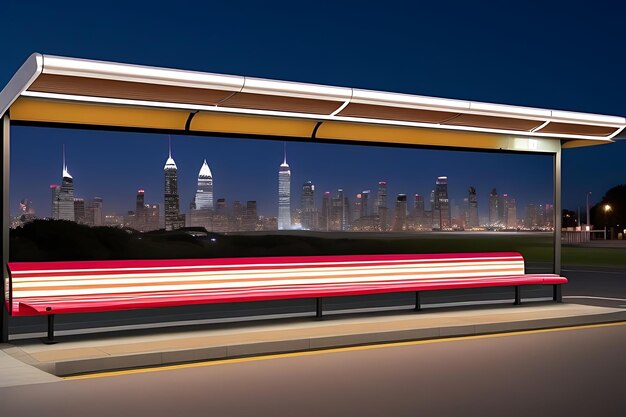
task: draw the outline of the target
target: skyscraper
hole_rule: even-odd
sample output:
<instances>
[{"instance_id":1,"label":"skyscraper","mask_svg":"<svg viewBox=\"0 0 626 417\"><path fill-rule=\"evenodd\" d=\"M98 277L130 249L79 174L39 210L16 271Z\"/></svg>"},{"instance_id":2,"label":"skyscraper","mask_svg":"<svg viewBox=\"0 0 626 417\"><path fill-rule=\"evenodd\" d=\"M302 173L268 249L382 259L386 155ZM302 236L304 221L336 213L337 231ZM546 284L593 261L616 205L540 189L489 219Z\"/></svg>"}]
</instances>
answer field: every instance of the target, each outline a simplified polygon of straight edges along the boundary
<instances>
[{"instance_id":1,"label":"skyscraper","mask_svg":"<svg viewBox=\"0 0 626 417\"><path fill-rule=\"evenodd\" d=\"M60 193L61 187L57 184L52 184L50 185L51 195L51 218L54 219L59 219L59 211Z\"/></svg>"},{"instance_id":2,"label":"skyscraper","mask_svg":"<svg viewBox=\"0 0 626 417\"><path fill-rule=\"evenodd\" d=\"M226 201L224 198L221 198L217 199L216 209L216 213L222 215L228 215Z\"/></svg>"},{"instance_id":3,"label":"skyscraper","mask_svg":"<svg viewBox=\"0 0 626 417\"><path fill-rule=\"evenodd\" d=\"M354 201L352 218L353 222L357 220L361 217L362 201L362 193L358 193L355 195L355 199Z\"/></svg>"},{"instance_id":4,"label":"skyscraper","mask_svg":"<svg viewBox=\"0 0 626 417\"><path fill-rule=\"evenodd\" d=\"M66 220L75 221L74 200L73 178L70 174L67 167L65 157L65 149L63 145L63 159L62 182L61 186L53 185L50 187L52 191L52 218Z\"/></svg>"},{"instance_id":5,"label":"skyscraper","mask_svg":"<svg viewBox=\"0 0 626 417\"><path fill-rule=\"evenodd\" d=\"M145 231L157 230L161 228L160 207L158 204L147 204L145 207L146 212L146 216Z\"/></svg>"},{"instance_id":6,"label":"skyscraper","mask_svg":"<svg viewBox=\"0 0 626 417\"><path fill-rule=\"evenodd\" d=\"M369 215L369 198L371 191L369 190L363 190L361 194L361 202L360 213L360 217L365 217Z\"/></svg>"},{"instance_id":7,"label":"skyscraper","mask_svg":"<svg viewBox=\"0 0 626 417\"><path fill-rule=\"evenodd\" d=\"M545 203L544 216L544 223L546 227L550 228L554 228L554 214L555 216L554 209L554 205L550 203L546 204Z\"/></svg>"},{"instance_id":8,"label":"skyscraper","mask_svg":"<svg viewBox=\"0 0 626 417\"><path fill-rule=\"evenodd\" d=\"M223 197L216 200L215 212L212 217L212 231L222 233L230 231L230 221L226 201Z\"/></svg>"},{"instance_id":9,"label":"skyscraper","mask_svg":"<svg viewBox=\"0 0 626 417\"><path fill-rule=\"evenodd\" d=\"M448 178L444 176L439 176L436 181L434 206L433 213L433 228L446 229L450 227L450 210L448 194Z\"/></svg>"},{"instance_id":10,"label":"skyscraper","mask_svg":"<svg viewBox=\"0 0 626 417\"><path fill-rule=\"evenodd\" d=\"M245 215L246 207L242 205L241 201L235 200L232 206L232 214L230 217L230 224L229 229L232 231L241 231L243 227L243 223Z\"/></svg>"},{"instance_id":11,"label":"skyscraper","mask_svg":"<svg viewBox=\"0 0 626 417\"><path fill-rule=\"evenodd\" d=\"M100 197L95 197L92 199L86 201L85 206L85 211L86 223L91 226L101 226L104 224L103 219L103 199Z\"/></svg>"},{"instance_id":12,"label":"skyscraper","mask_svg":"<svg viewBox=\"0 0 626 417\"><path fill-rule=\"evenodd\" d=\"M489 227L498 227L501 222L499 216L498 217L499 211L499 201L497 192L494 187L489 195Z\"/></svg>"},{"instance_id":13,"label":"skyscraper","mask_svg":"<svg viewBox=\"0 0 626 417\"><path fill-rule=\"evenodd\" d=\"M516 202L514 198L510 197L508 198L507 207L507 217L506 228L509 229L513 229L517 228L517 219Z\"/></svg>"},{"instance_id":14,"label":"skyscraper","mask_svg":"<svg viewBox=\"0 0 626 417\"><path fill-rule=\"evenodd\" d=\"M85 216L85 200L81 198L74 198L74 208L75 220L76 222L81 224L85 224L86 217Z\"/></svg>"},{"instance_id":15,"label":"skyscraper","mask_svg":"<svg viewBox=\"0 0 626 417\"><path fill-rule=\"evenodd\" d=\"M525 220L524 224L527 229L535 229L539 226L538 211L537 207L534 203L529 203L526 208L526 213Z\"/></svg>"},{"instance_id":16,"label":"skyscraper","mask_svg":"<svg viewBox=\"0 0 626 417\"><path fill-rule=\"evenodd\" d=\"M407 209L407 198L406 194L398 194L396 200L395 206L394 221L392 228L393 231L402 231L406 229Z\"/></svg>"},{"instance_id":17,"label":"skyscraper","mask_svg":"<svg viewBox=\"0 0 626 417\"><path fill-rule=\"evenodd\" d=\"M314 204L314 193L315 187L310 180L302 185L301 206L301 222L303 229L308 230L315 230L317 227L317 217Z\"/></svg>"},{"instance_id":18,"label":"skyscraper","mask_svg":"<svg viewBox=\"0 0 626 417\"><path fill-rule=\"evenodd\" d=\"M499 196L498 203L498 215L499 223L502 227L506 227L508 222L508 201L509 199L508 194L504 193Z\"/></svg>"},{"instance_id":19,"label":"skyscraper","mask_svg":"<svg viewBox=\"0 0 626 417\"><path fill-rule=\"evenodd\" d=\"M180 213L177 174L177 167L171 153L171 141L170 143L168 157L164 167L164 202L165 224L165 230L168 231L175 230L184 227L184 218L181 219Z\"/></svg>"},{"instance_id":20,"label":"skyscraper","mask_svg":"<svg viewBox=\"0 0 626 417\"><path fill-rule=\"evenodd\" d=\"M257 211L257 201L251 200L246 202L245 212L243 218L243 231L253 231L257 230L257 223L259 219Z\"/></svg>"},{"instance_id":21,"label":"skyscraper","mask_svg":"<svg viewBox=\"0 0 626 417\"><path fill-rule=\"evenodd\" d=\"M477 193L475 187L471 186L468 191L468 228L475 228L479 227L478 204L477 197Z\"/></svg>"},{"instance_id":22,"label":"skyscraper","mask_svg":"<svg viewBox=\"0 0 626 417\"><path fill-rule=\"evenodd\" d=\"M425 211L424 198L422 195L416 193L414 196L413 210L412 215L416 224L416 228L419 230L426 228L432 228L432 225L426 221Z\"/></svg>"},{"instance_id":23,"label":"skyscraper","mask_svg":"<svg viewBox=\"0 0 626 417\"><path fill-rule=\"evenodd\" d=\"M440 215L439 210L435 208L435 191L436 190L432 189L430 195L430 222L431 228L435 229L439 229L440 227Z\"/></svg>"},{"instance_id":24,"label":"skyscraper","mask_svg":"<svg viewBox=\"0 0 626 417\"><path fill-rule=\"evenodd\" d=\"M381 215L380 214L380 208L382 207L387 208L387 183L384 181L380 181L378 184L378 189L376 202L375 209L375 214Z\"/></svg>"},{"instance_id":25,"label":"skyscraper","mask_svg":"<svg viewBox=\"0 0 626 417\"><path fill-rule=\"evenodd\" d=\"M326 231L331 231L330 225L331 219L331 192L327 191L323 193L322 207L320 217L320 225L319 230Z\"/></svg>"},{"instance_id":26,"label":"skyscraper","mask_svg":"<svg viewBox=\"0 0 626 417\"><path fill-rule=\"evenodd\" d=\"M211 171L205 159L198 175L198 184L195 199L195 210L202 210L213 209L213 180Z\"/></svg>"},{"instance_id":27,"label":"skyscraper","mask_svg":"<svg viewBox=\"0 0 626 417\"><path fill-rule=\"evenodd\" d=\"M278 216L278 230L287 230L291 228L291 219L290 196L290 183L291 175L290 168L286 160L286 149L285 147L284 160L279 169L278 184L279 199Z\"/></svg>"},{"instance_id":28,"label":"skyscraper","mask_svg":"<svg viewBox=\"0 0 626 417\"><path fill-rule=\"evenodd\" d=\"M136 206L135 210L133 226L132 226L135 230L144 231L145 229L146 218L145 195L145 189L138 189L136 197Z\"/></svg>"},{"instance_id":29,"label":"skyscraper","mask_svg":"<svg viewBox=\"0 0 626 417\"><path fill-rule=\"evenodd\" d=\"M343 189L338 189L336 196L332 198L331 202L330 225L330 230L337 231L345 231L349 230L350 221L349 204L347 196L345 196Z\"/></svg>"}]
</instances>

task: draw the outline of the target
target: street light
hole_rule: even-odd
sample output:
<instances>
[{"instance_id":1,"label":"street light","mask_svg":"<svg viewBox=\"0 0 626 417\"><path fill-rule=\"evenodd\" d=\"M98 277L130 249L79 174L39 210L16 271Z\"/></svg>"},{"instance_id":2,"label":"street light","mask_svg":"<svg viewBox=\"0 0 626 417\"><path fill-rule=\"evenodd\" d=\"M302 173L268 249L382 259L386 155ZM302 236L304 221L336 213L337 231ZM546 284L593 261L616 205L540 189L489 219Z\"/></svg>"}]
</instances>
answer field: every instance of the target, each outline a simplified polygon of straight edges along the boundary
<instances>
[{"instance_id":1,"label":"street light","mask_svg":"<svg viewBox=\"0 0 626 417\"><path fill-rule=\"evenodd\" d=\"M612 211L612 207L608 204L605 204L603 207L604 212L605 228L605 239L606 241L607 223L607 217L609 212Z\"/></svg>"}]
</instances>

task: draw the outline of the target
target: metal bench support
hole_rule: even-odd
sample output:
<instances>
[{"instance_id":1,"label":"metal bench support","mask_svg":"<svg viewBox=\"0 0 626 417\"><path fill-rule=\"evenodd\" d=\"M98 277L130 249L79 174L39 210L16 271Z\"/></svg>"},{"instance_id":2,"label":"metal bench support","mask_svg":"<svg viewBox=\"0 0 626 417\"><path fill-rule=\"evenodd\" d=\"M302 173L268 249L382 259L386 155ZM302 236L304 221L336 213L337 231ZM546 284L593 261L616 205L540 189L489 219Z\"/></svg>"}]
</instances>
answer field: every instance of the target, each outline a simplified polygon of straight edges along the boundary
<instances>
[{"instance_id":1,"label":"metal bench support","mask_svg":"<svg viewBox=\"0 0 626 417\"><path fill-rule=\"evenodd\" d=\"M50 313L47 317L48 326L47 329L47 338L42 341L46 344L53 344L57 342L54 339L54 319L55 315Z\"/></svg>"},{"instance_id":2,"label":"metal bench support","mask_svg":"<svg viewBox=\"0 0 626 417\"><path fill-rule=\"evenodd\" d=\"M319 297L317 298L316 299L316 318L317 320L321 320L323 316L322 303L322 299L323 298Z\"/></svg>"},{"instance_id":3,"label":"metal bench support","mask_svg":"<svg viewBox=\"0 0 626 417\"><path fill-rule=\"evenodd\" d=\"M562 301L562 295L561 288L561 284L554 284L553 287L553 301L561 303Z\"/></svg>"},{"instance_id":4,"label":"metal bench support","mask_svg":"<svg viewBox=\"0 0 626 417\"><path fill-rule=\"evenodd\" d=\"M422 308L421 307L420 293L421 292L417 291L415 293L415 311L421 311Z\"/></svg>"},{"instance_id":5,"label":"metal bench support","mask_svg":"<svg viewBox=\"0 0 626 417\"><path fill-rule=\"evenodd\" d=\"M515 298L514 305L520 305L521 303L521 287L519 286L515 286Z\"/></svg>"}]
</instances>

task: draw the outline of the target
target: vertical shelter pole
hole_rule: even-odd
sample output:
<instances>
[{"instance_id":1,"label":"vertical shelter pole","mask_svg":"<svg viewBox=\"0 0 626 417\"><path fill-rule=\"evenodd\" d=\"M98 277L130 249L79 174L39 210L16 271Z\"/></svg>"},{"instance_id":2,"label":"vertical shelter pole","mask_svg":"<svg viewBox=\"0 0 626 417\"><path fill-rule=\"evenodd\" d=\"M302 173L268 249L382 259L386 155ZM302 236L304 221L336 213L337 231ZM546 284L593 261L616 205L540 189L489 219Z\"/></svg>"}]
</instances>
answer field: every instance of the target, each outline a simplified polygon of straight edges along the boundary
<instances>
[{"instance_id":1,"label":"vertical shelter pole","mask_svg":"<svg viewBox=\"0 0 626 417\"><path fill-rule=\"evenodd\" d=\"M560 275L561 271L561 245L562 223L561 189L561 156L562 150L560 146L554 155L554 186L553 190L554 194L554 250L553 273Z\"/></svg>"},{"instance_id":2,"label":"vertical shelter pole","mask_svg":"<svg viewBox=\"0 0 626 417\"><path fill-rule=\"evenodd\" d=\"M2 143L2 169L1 173L2 177L2 222L1 226L2 230L2 284L0 314L0 343L4 343L8 342L9 336L9 329L8 325L9 317L8 302L10 299L10 287L8 267L9 255L9 233L10 221L9 204L10 144L10 119L8 111L2 117L1 121L0 132Z\"/></svg>"}]
</instances>

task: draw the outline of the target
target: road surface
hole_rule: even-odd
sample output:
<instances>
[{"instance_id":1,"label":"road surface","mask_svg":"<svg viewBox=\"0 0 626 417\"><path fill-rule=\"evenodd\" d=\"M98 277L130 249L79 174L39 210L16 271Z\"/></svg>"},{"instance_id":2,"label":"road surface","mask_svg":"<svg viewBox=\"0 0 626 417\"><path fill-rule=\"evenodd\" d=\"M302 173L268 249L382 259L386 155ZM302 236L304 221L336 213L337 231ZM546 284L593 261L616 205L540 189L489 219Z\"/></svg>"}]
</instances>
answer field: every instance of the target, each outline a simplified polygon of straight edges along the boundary
<instances>
[{"instance_id":1,"label":"road surface","mask_svg":"<svg viewBox=\"0 0 626 417\"><path fill-rule=\"evenodd\" d=\"M69 417L128 416L255 416L395 416L626 416L625 376L626 372L626 323L578 328L409 343L382 347L364 347L325 352L284 355L271 358L244 359L170 369L6 388L0 389L1 416L65 416Z\"/></svg>"}]
</instances>

